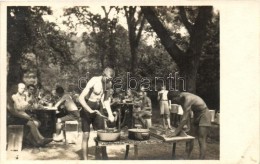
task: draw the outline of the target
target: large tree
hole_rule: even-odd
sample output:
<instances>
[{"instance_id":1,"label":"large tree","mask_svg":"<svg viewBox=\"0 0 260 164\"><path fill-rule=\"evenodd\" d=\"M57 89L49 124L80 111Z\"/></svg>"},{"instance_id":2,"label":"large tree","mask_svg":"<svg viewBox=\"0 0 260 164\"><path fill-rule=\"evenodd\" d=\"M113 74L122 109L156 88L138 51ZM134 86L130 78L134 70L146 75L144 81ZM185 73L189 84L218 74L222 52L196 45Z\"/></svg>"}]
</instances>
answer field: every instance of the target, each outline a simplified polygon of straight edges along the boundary
<instances>
[{"instance_id":1,"label":"large tree","mask_svg":"<svg viewBox=\"0 0 260 164\"><path fill-rule=\"evenodd\" d=\"M135 69L137 64L137 50L140 40L142 31L145 23L145 19L142 13L143 12L137 11L137 6L128 6L130 7L124 6L125 16L127 21L128 29L128 35L130 47L131 53L131 59L132 57L131 64L131 72L134 73L135 73ZM137 19L135 18L136 16L137 13ZM138 27L139 25L139 29Z\"/></svg>"},{"instance_id":2,"label":"large tree","mask_svg":"<svg viewBox=\"0 0 260 164\"><path fill-rule=\"evenodd\" d=\"M177 41L175 37L171 37L170 33L168 28L164 26L164 25L160 19L159 14L155 7L143 6L142 5L141 9L145 17L152 27L152 28L160 39L162 44L165 48L168 53L177 64L180 70L182 76L185 76L186 78L187 91L195 93L196 91L196 80L199 63L203 45L207 32L207 26L212 17L212 6L202 6L195 9L198 12L189 13L194 10L186 10L186 8L182 6L178 7L177 10L171 10L173 11L177 11L178 17L183 25L187 29L189 36L189 40L188 45L186 50L181 49L177 44Z\"/></svg>"},{"instance_id":3,"label":"large tree","mask_svg":"<svg viewBox=\"0 0 260 164\"><path fill-rule=\"evenodd\" d=\"M20 7L13 6L7 8L7 49L10 55L9 63L8 76L8 88L15 84L22 81L22 77L25 72L31 69L36 69L37 73L36 74L40 83L42 78L41 74L43 69L49 67L49 64L55 64L60 66L64 71L64 68L72 64L72 54L70 51L68 44L70 42L69 36L59 30L57 25L54 23L45 22L43 18L44 15L48 15L53 13L49 7L41 6L36 6L32 7L28 6Z\"/></svg>"}]
</instances>

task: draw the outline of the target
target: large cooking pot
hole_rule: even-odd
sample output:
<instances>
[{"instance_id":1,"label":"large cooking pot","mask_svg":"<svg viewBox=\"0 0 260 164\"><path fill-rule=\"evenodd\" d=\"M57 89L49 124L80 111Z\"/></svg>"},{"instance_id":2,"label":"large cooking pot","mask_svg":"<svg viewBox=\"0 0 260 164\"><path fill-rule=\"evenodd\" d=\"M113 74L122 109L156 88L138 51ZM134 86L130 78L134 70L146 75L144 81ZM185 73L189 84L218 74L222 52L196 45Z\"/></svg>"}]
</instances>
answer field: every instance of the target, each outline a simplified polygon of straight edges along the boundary
<instances>
[{"instance_id":1,"label":"large cooking pot","mask_svg":"<svg viewBox=\"0 0 260 164\"><path fill-rule=\"evenodd\" d=\"M150 139L150 133L149 129L129 129L128 132L128 137L129 139L138 140L146 140Z\"/></svg>"},{"instance_id":2,"label":"large cooking pot","mask_svg":"<svg viewBox=\"0 0 260 164\"><path fill-rule=\"evenodd\" d=\"M120 131L119 131L115 129L107 129L105 130L97 130L97 139L101 141L116 141L120 140Z\"/></svg>"}]
</instances>

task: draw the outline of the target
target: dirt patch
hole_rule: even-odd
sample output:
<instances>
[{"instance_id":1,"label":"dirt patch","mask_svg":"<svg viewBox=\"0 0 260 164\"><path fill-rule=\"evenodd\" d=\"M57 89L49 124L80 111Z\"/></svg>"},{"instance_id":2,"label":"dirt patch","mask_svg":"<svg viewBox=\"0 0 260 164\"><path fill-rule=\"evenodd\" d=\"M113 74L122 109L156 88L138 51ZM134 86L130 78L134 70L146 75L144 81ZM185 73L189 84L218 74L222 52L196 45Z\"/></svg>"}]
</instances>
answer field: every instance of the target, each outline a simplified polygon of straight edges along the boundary
<instances>
[{"instance_id":1,"label":"dirt patch","mask_svg":"<svg viewBox=\"0 0 260 164\"><path fill-rule=\"evenodd\" d=\"M44 147L38 148L28 147L24 147L20 153L14 152L7 152L7 160L15 160L18 154L18 160L81 160L81 141L82 133L79 133L78 139L76 144L65 144L62 142L52 142ZM141 160L172 160L171 154L172 148L172 143L161 143L163 144L140 145L138 150L139 154L138 158ZM114 160L120 160L124 159L125 151L125 146L121 146L115 145L117 146L108 146L107 149L109 159ZM211 143L207 143L207 149L206 160L219 160L219 142L213 140L209 142ZM94 161L95 157L95 144L93 139L96 135L96 132L92 131L90 136L89 153L89 159ZM180 160L183 159L183 154L185 151L185 143L179 142L176 147L176 160ZM199 146L197 140L195 140L194 147L191 155L191 159L198 159L199 155ZM130 160L134 160L134 150L133 146L130 146L129 156L128 159Z\"/></svg>"}]
</instances>

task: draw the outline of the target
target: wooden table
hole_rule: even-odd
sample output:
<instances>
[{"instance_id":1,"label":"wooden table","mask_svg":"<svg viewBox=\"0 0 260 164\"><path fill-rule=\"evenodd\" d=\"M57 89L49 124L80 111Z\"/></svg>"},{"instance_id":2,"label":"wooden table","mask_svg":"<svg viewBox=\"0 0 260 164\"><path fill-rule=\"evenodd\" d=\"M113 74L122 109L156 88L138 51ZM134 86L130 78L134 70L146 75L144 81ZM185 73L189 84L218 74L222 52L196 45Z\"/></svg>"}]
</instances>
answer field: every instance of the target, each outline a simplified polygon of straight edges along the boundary
<instances>
[{"instance_id":1,"label":"wooden table","mask_svg":"<svg viewBox=\"0 0 260 164\"><path fill-rule=\"evenodd\" d=\"M39 128L40 133L45 137L50 138L54 137L53 136L53 132L54 134L56 130L56 110L54 109L45 109L39 108L31 111L31 114L35 117L41 122L41 126Z\"/></svg>"},{"instance_id":2,"label":"wooden table","mask_svg":"<svg viewBox=\"0 0 260 164\"><path fill-rule=\"evenodd\" d=\"M152 137L149 140L141 141L134 140L128 139L127 135L126 137L120 137L122 138L118 141L104 142L106 141L100 141L96 138L94 139L96 144L96 148L95 155L96 159L99 159L100 157L100 151L101 147L111 146L116 145L126 145L126 151L124 160L128 158L129 149L130 145L134 145L134 155L135 159L138 159L138 146L141 145L152 144L156 144L163 143L163 141L159 139ZM106 159L106 158L103 153L102 155L102 159Z\"/></svg>"},{"instance_id":3,"label":"wooden table","mask_svg":"<svg viewBox=\"0 0 260 164\"><path fill-rule=\"evenodd\" d=\"M108 142L100 141L96 138L94 139L96 144L96 149L95 153L96 159L99 159L100 157L100 151L101 147L103 147L115 145L126 145L126 149L125 158L126 160L128 158L129 148L130 145L134 145L134 155L135 159L138 159L138 147L139 145L150 144L154 144L171 143L173 144L172 151L172 158L175 159L176 155L175 156L176 147L176 143L179 142L186 142L186 147L185 152L187 156L187 160L189 158L193 148L194 140L195 139L193 136L189 136L189 135L185 137L174 137L172 140L166 141L151 136L149 140L142 141L138 141L129 139L128 138L127 136L123 136L119 141ZM106 159L106 158L103 153L102 155L102 159Z\"/></svg>"},{"instance_id":4,"label":"wooden table","mask_svg":"<svg viewBox=\"0 0 260 164\"><path fill-rule=\"evenodd\" d=\"M189 159L192 151L193 149L193 148L195 137L187 135L186 137L175 137L171 140L165 141L163 141L167 143L171 143L173 144L172 151L172 158L175 159L176 157L175 150L176 152L176 146L177 142L186 142L185 156L186 155L187 157L185 158Z\"/></svg>"}]
</instances>

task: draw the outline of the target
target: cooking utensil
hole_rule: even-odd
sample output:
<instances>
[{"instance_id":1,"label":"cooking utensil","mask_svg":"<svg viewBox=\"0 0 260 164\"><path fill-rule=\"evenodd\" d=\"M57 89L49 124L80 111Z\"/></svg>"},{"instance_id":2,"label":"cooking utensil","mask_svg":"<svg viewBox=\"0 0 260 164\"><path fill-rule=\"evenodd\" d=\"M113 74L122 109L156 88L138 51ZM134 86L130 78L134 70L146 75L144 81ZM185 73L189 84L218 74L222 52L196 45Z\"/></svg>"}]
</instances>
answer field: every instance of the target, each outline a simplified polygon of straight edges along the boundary
<instances>
[{"instance_id":1,"label":"cooking utensil","mask_svg":"<svg viewBox=\"0 0 260 164\"><path fill-rule=\"evenodd\" d=\"M150 133L149 129L129 129L128 132L128 137L129 139L138 140L146 140L150 139Z\"/></svg>"},{"instance_id":2,"label":"cooking utensil","mask_svg":"<svg viewBox=\"0 0 260 164\"><path fill-rule=\"evenodd\" d=\"M108 120L108 117L104 116L105 115L100 114L101 118L102 116L103 118Z\"/></svg>"},{"instance_id":3,"label":"cooking utensil","mask_svg":"<svg viewBox=\"0 0 260 164\"><path fill-rule=\"evenodd\" d=\"M103 141L118 141L120 138L120 131L116 130L118 129L111 128L109 128L105 130L98 130L97 132L97 136L98 140Z\"/></svg>"}]
</instances>

